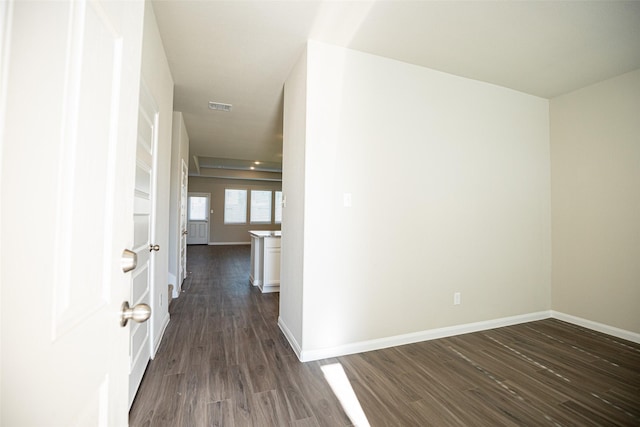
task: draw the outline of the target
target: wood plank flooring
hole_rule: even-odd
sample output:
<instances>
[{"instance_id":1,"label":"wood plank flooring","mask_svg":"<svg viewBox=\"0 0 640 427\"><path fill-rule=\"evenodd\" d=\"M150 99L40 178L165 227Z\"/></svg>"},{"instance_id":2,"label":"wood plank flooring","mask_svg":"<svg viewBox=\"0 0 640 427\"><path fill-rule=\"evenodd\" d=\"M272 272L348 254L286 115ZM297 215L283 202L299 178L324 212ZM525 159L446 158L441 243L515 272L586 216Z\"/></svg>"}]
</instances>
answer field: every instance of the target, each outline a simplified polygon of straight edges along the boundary
<instances>
[{"instance_id":1,"label":"wood plank flooring","mask_svg":"<svg viewBox=\"0 0 640 427\"><path fill-rule=\"evenodd\" d=\"M342 366L371 426L640 426L640 345L591 331L553 319L314 362L300 363L277 326L278 294L262 294L248 282L250 252L248 246L189 246L188 251L188 269L191 273L185 282L185 292L170 306L171 320L155 360L150 363L130 413L130 426L353 426L320 369L324 365L338 363Z\"/></svg>"}]
</instances>

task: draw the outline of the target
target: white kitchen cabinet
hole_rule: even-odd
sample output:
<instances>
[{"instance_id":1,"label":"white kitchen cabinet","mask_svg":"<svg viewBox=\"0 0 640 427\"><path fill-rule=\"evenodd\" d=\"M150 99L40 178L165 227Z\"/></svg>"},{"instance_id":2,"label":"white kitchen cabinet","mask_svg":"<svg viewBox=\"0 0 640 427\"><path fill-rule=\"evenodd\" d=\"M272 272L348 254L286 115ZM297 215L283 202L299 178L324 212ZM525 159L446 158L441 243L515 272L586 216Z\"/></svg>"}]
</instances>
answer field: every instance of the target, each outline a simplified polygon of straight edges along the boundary
<instances>
[{"instance_id":1,"label":"white kitchen cabinet","mask_svg":"<svg viewBox=\"0 0 640 427\"><path fill-rule=\"evenodd\" d=\"M278 292L280 285L280 273L281 231L250 231L251 239L251 258L250 281L254 286L258 286L263 293Z\"/></svg>"}]
</instances>

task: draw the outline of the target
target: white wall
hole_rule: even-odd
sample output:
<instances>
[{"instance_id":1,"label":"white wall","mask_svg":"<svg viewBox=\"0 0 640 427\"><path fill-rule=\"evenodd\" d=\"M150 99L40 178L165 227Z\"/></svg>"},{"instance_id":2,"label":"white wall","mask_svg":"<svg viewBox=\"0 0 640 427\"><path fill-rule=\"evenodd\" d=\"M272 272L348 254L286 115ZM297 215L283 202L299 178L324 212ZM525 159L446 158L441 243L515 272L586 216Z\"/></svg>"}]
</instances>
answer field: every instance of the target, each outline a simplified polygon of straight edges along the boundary
<instances>
[{"instance_id":1,"label":"white wall","mask_svg":"<svg viewBox=\"0 0 640 427\"><path fill-rule=\"evenodd\" d=\"M562 313L640 334L640 218L640 69L553 99L550 104L552 169L553 279L552 309Z\"/></svg>"},{"instance_id":2,"label":"white wall","mask_svg":"<svg viewBox=\"0 0 640 427\"><path fill-rule=\"evenodd\" d=\"M182 231L180 227L181 179L182 169L182 163L189 164L189 139L183 116L181 112L173 112L172 141L170 184L169 229L169 284L172 284L174 289L173 296L178 298L182 283L177 283L179 274L180 250L180 240Z\"/></svg>"},{"instance_id":3,"label":"white wall","mask_svg":"<svg viewBox=\"0 0 640 427\"><path fill-rule=\"evenodd\" d=\"M151 2L146 2L145 11L141 73L143 79L159 107L159 123L156 171L157 177L156 208L156 226L155 241L151 244L158 244L162 250L155 253L155 263L154 280L151 291L151 306L152 310L151 329L152 357L158 348L163 332L169 320L168 308L169 216L171 146L173 111L173 82L162 42L157 25Z\"/></svg>"},{"instance_id":4,"label":"white wall","mask_svg":"<svg viewBox=\"0 0 640 427\"><path fill-rule=\"evenodd\" d=\"M307 65L306 49L287 79L284 90L283 155L283 170L282 181L283 201L282 218L280 298L279 325L299 355L302 346L303 280L304 247L305 165L306 125L307 103L306 95Z\"/></svg>"},{"instance_id":5,"label":"white wall","mask_svg":"<svg viewBox=\"0 0 640 427\"><path fill-rule=\"evenodd\" d=\"M550 186L548 100L376 56L314 42L308 43L306 84L297 82L305 68L299 64L287 83L295 95L285 93L285 160L305 169L294 173L304 177L304 189L287 187L291 163L284 164L283 190L288 202L304 203L304 250L296 249L299 258L284 261L288 222L283 220L283 279L291 275L296 297L302 294L302 334L298 342L307 354L426 330L540 312L550 308ZM294 312L289 287L281 286L281 320L292 330L285 315ZM306 99L306 124L291 114ZM293 137L286 129L306 129L305 137ZM453 306L453 292L462 292L462 305ZM343 193L352 194L351 208L343 207ZM286 159L294 150L305 154Z\"/></svg>"}]
</instances>

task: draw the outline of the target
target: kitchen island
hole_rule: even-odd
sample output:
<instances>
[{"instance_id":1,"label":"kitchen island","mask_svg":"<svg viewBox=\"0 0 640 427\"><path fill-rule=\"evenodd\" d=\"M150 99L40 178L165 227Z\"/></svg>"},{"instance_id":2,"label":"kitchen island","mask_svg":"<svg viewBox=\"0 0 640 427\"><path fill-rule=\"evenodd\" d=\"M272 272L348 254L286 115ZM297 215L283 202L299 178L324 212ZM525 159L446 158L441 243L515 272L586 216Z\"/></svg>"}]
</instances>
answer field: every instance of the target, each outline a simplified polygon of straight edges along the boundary
<instances>
[{"instance_id":1,"label":"kitchen island","mask_svg":"<svg viewBox=\"0 0 640 427\"><path fill-rule=\"evenodd\" d=\"M263 293L278 292L280 287L280 251L281 231L249 231L251 238L251 254L250 281L253 286L258 286Z\"/></svg>"}]
</instances>

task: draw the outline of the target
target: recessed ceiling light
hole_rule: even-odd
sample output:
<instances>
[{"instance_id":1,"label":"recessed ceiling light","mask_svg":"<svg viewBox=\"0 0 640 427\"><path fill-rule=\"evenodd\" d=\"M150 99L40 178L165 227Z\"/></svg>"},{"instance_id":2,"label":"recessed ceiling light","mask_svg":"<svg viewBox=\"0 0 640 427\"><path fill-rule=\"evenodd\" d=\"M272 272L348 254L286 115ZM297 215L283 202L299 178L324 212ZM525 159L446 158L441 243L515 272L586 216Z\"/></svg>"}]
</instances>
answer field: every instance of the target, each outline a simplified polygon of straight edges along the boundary
<instances>
[{"instance_id":1,"label":"recessed ceiling light","mask_svg":"<svg viewBox=\"0 0 640 427\"><path fill-rule=\"evenodd\" d=\"M259 165L262 163L259 161L255 161L254 163L255 165Z\"/></svg>"},{"instance_id":2,"label":"recessed ceiling light","mask_svg":"<svg viewBox=\"0 0 640 427\"><path fill-rule=\"evenodd\" d=\"M212 110L222 111L227 112L231 112L232 106L231 104L227 104L210 101L208 104L208 108Z\"/></svg>"},{"instance_id":3,"label":"recessed ceiling light","mask_svg":"<svg viewBox=\"0 0 640 427\"><path fill-rule=\"evenodd\" d=\"M251 170L255 170L255 169L252 165L250 168Z\"/></svg>"}]
</instances>

